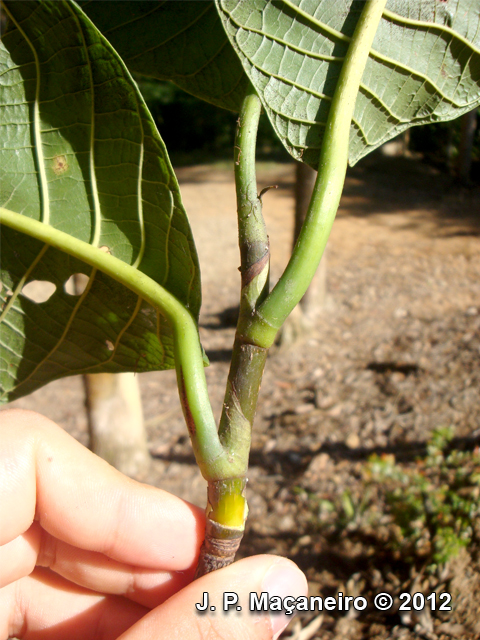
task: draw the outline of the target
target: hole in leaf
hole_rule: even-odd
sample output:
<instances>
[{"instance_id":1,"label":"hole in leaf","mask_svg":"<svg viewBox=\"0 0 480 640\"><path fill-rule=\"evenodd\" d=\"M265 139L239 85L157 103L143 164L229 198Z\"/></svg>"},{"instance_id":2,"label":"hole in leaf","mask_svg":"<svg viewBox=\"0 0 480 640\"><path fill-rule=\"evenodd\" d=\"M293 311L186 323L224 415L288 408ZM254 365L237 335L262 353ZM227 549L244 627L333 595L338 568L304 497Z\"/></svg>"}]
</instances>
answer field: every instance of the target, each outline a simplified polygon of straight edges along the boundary
<instances>
[{"instance_id":1,"label":"hole in leaf","mask_svg":"<svg viewBox=\"0 0 480 640\"><path fill-rule=\"evenodd\" d=\"M23 295L36 303L41 303L45 302L53 295L56 290L56 285L49 281L35 280L26 284L22 289L22 295Z\"/></svg>"},{"instance_id":2,"label":"hole in leaf","mask_svg":"<svg viewBox=\"0 0 480 640\"><path fill-rule=\"evenodd\" d=\"M2 282L0 282L0 294L4 295L5 299L7 297L11 297L13 294L13 292L10 287L9 287L5 284ZM5 288L5 292L4 290Z\"/></svg>"},{"instance_id":3,"label":"hole in leaf","mask_svg":"<svg viewBox=\"0 0 480 640\"><path fill-rule=\"evenodd\" d=\"M81 295L84 292L89 280L88 276L82 273L75 273L77 274L72 274L64 284L64 290L67 294L77 296Z\"/></svg>"}]
</instances>

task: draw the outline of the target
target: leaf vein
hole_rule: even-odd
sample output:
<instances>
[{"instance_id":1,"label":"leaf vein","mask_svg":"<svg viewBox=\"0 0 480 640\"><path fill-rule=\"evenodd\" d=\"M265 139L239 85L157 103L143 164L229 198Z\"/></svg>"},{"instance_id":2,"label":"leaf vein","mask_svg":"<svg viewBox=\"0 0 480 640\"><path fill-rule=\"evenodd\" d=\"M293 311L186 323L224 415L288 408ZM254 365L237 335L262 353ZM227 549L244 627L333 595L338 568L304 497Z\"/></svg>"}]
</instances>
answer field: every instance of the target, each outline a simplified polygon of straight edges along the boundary
<instances>
[{"instance_id":1,"label":"leaf vein","mask_svg":"<svg viewBox=\"0 0 480 640\"><path fill-rule=\"evenodd\" d=\"M95 169L94 147L95 141L95 91L94 87L93 74L90 57L82 26L77 16L69 5L67 5L69 10L75 21L81 37L86 58L89 75L89 79L91 88L91 109L90 116L91 118L89 160L90 183L91 187L94 206L93 235L91 242L92 246L98 246L100 238L101 226L101 211L97 185Z\"/></svg>"},{"instance_id":2,"label":"leaf vein","mask_svg":"<svg viewBox=\"0 0 480 640\"><path fill-rule=\"evenodd\" d=\"M32 43L25 32L6 6L2 5L12 21L20 32L30 49L34 57L36 76L35 97L33 105L33 121L35 145L35 153L40 181L40 189L42 212L41 216L44 223L49 225L50 213L48 191L48 187L44 162L40 126L39 102L40 92L40 64L37 52Z\"/></svg>"},{"instance_id":3,"label":"leaf vein","mask_svg":"<svg viewBox=\"0 0 480 640\"><path fill-rule=\"evenodd\" d=\"M5 307L0 315L0 323L4 320L8 312L15 302L19 294L20 294L27 279L43 256L49 248L49 244L44 244L42 248L36 257L28 268L25 273L19 281Z\"/></svg>"},{"instance_id":4,"label":"leaf vein","mask_svg":"<svg viewBox=\"0 0 480 640\"><path fill-rule=\"evenodd\" d=\"M423 28L428 30L437 29L443 33L449 34L452 39L456 39L460 41L475 53L480 55L480 49L474 46L474 44L449 27L435 22L427 22L404 17L389 10L385 9L382 15L388 20L401 23L417 28Z\"/></svg>"}]
</instances>

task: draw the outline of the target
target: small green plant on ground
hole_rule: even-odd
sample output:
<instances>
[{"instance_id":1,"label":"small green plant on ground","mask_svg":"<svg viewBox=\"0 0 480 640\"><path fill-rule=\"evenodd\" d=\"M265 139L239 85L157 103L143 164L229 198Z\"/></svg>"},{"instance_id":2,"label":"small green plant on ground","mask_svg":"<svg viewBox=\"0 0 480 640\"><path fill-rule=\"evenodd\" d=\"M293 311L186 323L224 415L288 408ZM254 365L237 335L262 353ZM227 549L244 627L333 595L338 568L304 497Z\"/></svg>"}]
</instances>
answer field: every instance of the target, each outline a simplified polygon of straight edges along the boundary
<instances>
[{"instance_id":1,"label":"small green plant on ground","mask_svg":"<svg viewBox=\"0 0 480 640\"><path fill-rule=\"evenodd\" d=\"M399 463L392 454L372 455L362 469L361 488L359 492L346 491L333 500L317 501L320 529L332 536L346 535L365 536L376 540L379 547L391 554L392 559L425 568L431 572L440 569L473 541L478 540L480 512L480 451L478 447L470 451L452 450L453 428L437 428L427 443L427 456L419 458L413 466Z\"/></svg>"},{"instance_id":2,"label":"small green plant on ground","mask_svg":"<svg viewBox=\"0 0 480 640\"><path fill-rule=\"evenodd\" d=\"M0 221L2 225L1 322L1 402L17 398L57 378L73 374L176 369L179 393L196 460L208 484L206 540L199 563L199 575L232 562L243 532L247 511L245 491L252 426L267 352L288 315L302 299L321 260L342 192L347 167L410 126L455 118L480 104L480 32L477 0L460 0L455 4L417 0L340 0L217 0L213 2L95 2L91 0L3 0L0 52ZM198 320L201 298L199 267L193 239L168 153L131 73L171 80L181 88L213 104L239 114L234 150L241 279L240 311L220 426L215 425L204 373L207 362L199 341ZM257 187L255 168L257 128L262 108L289 154L318 170L310 205L287 268L272 289L269 283L269 242L262 214L263 189ZM31 301L25 288L32 281L48 281L54 290L48 301ZM72 296L67 285L77 273L86 276L86 287Z\"/></svg>"},{"instance_id":3,"label":"small green plant on ground","mask_svg":"<svg viewBox=\"0 0 480 640\"><path fill-rule=\"evenodd\" d=\"M449 444L453 437L453 429L439 428L433 434L427 446L427 457L418 460L415 469L403 469L396 463L393 456L372 457L366 469L367 478L371 476L371 481L380 483L385 496L385 501L395 525L395 534L391 542L392 548L397 549L404 558L424 557L430 569L435 569L457 555L461 548L469 545L475 535L475 525L480 515L480 452L478 448L471 452L448 451Z\"/></svg>"}]
</instances>

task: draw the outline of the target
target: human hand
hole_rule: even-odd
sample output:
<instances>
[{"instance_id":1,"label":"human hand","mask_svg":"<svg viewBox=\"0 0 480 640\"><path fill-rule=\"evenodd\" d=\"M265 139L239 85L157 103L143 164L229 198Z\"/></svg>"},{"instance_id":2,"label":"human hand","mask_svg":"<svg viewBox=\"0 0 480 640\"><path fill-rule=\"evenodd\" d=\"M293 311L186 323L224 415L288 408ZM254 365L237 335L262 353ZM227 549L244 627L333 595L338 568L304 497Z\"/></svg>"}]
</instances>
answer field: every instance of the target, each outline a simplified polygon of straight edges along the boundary
<instances>
[{"instance_id":1,"label":"human hand","mask_svg":"<svg viewBox=\"0 0 480 640\"><path fill-rule=\"evenodd\" d=\"M267 592L284 597L306 595L306 579L292 562L273 556L250 557L191 583L203 535L205 520L201 510L165 492L127 478L82 446L51 421L35 413L16 410L0 411L0 640L13 636L35 640L88 640L159 640L180 637L184 640L215 638L266 640L276 637L289 621L284 614L270 618L269 613L248 613L249 592ZM244 610L222 613L223 592L236 592ZM216 611L201 616L194 603L203 603L203 592L209 593L209 605L216 604Z\"/></svg>"}]
</instances>

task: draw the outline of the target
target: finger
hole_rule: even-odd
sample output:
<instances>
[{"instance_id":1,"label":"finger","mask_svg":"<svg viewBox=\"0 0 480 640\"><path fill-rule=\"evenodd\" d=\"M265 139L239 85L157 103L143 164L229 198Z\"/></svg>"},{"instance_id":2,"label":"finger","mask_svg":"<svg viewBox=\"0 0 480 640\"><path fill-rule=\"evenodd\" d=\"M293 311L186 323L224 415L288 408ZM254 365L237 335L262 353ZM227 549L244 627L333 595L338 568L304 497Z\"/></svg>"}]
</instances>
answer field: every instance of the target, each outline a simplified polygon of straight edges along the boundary
<instances>
[{"instance_id":1,"label":"finger","mask_svg":"<svg viewBox=\"0 0 480 640\"><path fill-rule=\"evenodd\" d=\"M273 595L282 598L289 597L307 596L307 583L304 575L293 563L285 559L269 556L257 556L239 561L230 566L210 574L192 583L139 621L135 626L124 634L119 640L165 640L174 637L186 640L202 640L224 638L231 640L270 640L277 637L289 622L292 616L286 616L284 612L250 611L250 592L269 594L270 602ZM223 610L225 593L238 595L238 601L227 611ZM208 593L208 610L202 613L197 610L195 604L204 606L204 593ZM263 596L266 603L267 596Z\"/></svg>"},{"instance_id":2,"label":"finger","mask_svg":"<svg viewBox=\"0 0 480 640\"><path fill-rule=\"evenodd\" d=\"M116 596L106 596L74 586L47 569L36 569L32 575L0 590L0 638L19 637L25 640L60 640L82 640L95 637L95 640L113 640L130 628L149 611L137 604Z\"/></svg>"},{"instance_id":3,"label":"finger","mask_svg":"<svg viewBox=\"0 0 480 640\"><path fill-rule=\"evenodd\" d=\"M53 536L75 546L104 554L121 562L151 569L174 571L189 570L194 564L204 535L204 516L201 510L161 490L141 484L127 478L85 448L49 420L32 412L15 410L1 411L2 435L0 442L0 485L2 489L2 500L0 504L0 545L9 542L29 529L34 518Z\"/></svg>"},{"instance_id":4,"label":"finger","mask_svg":"<svg viewBox=\"0 0 480 640\"><path fill-rule=\"evenodd\" d=\"M194 569L181 572L155 571L119 562L99 553L80 549L56 539L43 531L38 523L34 523L28 531L0 548L0 588L30 574L36 565L51 569L71 582L94 591L124 596L150 609L156 607L192 580Z\"/></svg>"},{"instance_id":5,"label":"finger","mask_svg":"<svg viewBox=\"0 0 480 640\"><path fill-rule=\"evenodd\" d=\"M41 527L38 523L34 523L26 532L0 547L0 589L5 586L25 576L28 576L33 570L36 564L39 552L42 533Z\"/></svg>"},{"instance_id":6,"label":"finger","mask_svg":"<svg viewBox=\"0 0 480 640\"><path fill-rule=\"evenodd\" d=\"M124 596L151 609L159 605L193 579L194 568L184 572L155 571L119 562L99 553L79 549L46 535L47 542L43 544L37 562L41 566L47 567L74 583L92 590L99 592Z\"/></svg>"}]
</instances>

